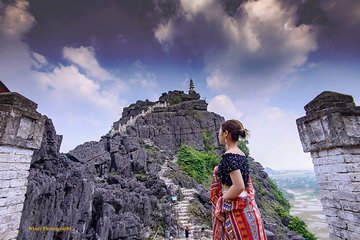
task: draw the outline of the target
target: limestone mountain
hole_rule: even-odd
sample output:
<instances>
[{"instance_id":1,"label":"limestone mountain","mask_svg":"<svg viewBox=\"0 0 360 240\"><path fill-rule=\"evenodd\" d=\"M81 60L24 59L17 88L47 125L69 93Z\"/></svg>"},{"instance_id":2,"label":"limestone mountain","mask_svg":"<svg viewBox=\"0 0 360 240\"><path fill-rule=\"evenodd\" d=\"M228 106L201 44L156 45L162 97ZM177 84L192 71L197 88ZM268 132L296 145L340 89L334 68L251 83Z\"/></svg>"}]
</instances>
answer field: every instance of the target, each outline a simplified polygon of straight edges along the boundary
<instances>
[{"instance_id":1,"label":"limestone mountain","mask_svg":"<svg viewBox=\"0 0 360 240\"><path fill-rule=\"evenodd\" d=\"M145 101L140 100L123 109L122 117L112 125L112 129L99 140L84 143L67 153L59 153L62 137L56 133L51 120L47 118L42 145L34 154L31 165L25 202L20 226L19 239L25 240L40 239L112 239L159 239L172 237L177 238L182 237L184 224L193 223L193 238L199 237L200 228L204 228L204 235L210 237L211 206L209 196L209 191L181 171L176 162L178 149L183 143L202 152L205 147L202 133L209 132L217 154L222 154L224 149L218 143L217 135L221 122L225 120L221 115L207 111L207 104L193 89L187 94L182 91L171 91L162 94L157 102ZM288 223L279 214L277 210L281 203L268 176L260 164L249 158L252 178L256 188L256 199L261 211L269 239L303 239L287 228ZM72 231L29 231L30 226L70 227ZM190 210L195 207L195 211Z\"/></svg>"}]
</instances>

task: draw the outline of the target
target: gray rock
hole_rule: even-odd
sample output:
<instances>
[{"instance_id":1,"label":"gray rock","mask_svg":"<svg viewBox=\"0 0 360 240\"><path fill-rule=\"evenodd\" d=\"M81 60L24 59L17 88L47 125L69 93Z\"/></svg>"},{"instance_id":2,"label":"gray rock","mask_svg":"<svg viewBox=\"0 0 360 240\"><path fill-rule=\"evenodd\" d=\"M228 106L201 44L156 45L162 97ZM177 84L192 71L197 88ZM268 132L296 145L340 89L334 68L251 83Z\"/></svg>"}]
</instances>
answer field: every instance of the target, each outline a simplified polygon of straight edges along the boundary
<instances>
[{"instance_id":1,"label":"gray rock","mask_svg":"<svg viewBox=\"0 0 360 240\"><path fill-rule=\"evenodd\" d=\"M276 240L277 239L274 233L269 231L265 229L265 232L267 240Z\"/></svg>"}]
</instances>

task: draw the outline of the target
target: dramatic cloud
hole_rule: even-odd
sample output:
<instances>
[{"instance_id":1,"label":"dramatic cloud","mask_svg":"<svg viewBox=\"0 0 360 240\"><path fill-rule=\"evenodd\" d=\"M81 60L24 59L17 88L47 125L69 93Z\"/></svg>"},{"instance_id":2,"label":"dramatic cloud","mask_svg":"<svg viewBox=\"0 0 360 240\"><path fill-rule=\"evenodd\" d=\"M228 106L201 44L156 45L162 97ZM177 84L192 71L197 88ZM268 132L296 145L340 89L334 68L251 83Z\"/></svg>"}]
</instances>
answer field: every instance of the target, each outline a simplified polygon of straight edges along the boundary
<instances>
[{"instance_id":1,"label":"dramatic cloud","mask_svg":"<svg viewBox=\"0 0 360 240\"><path fill-rule=\"evenodd\" d=\"M306 62L309 53L317 49L316 37L310 26L305 25L295 26L295 20L296 14L295 9L282 5L280 1L270 0L249 1L241 5L234 17L228 15L219 1L193 1L181 0L181 8L177 14L164 23L160 23L155 31L155 37L166 47L184 46L193 52L201 55L205 64L205 70L208 74L207 82L208 87L216 91L226 91L233 94L241 89L243 94L247 95L254 94L260 95L272 93L280 88L284 77L295 70Z\"/></svg>"},{"instance_id":2,"label":"dramatic cloud","mask_svg":"<svg viewBox=\"0 0 360 240\"><path fill-rule=\"evenodd\" d=\"M3 16L0 16L0 35L2 39L14 40L18 41L22 39L23 34L27 33L33 26L35 22L34 16L30 15L27 10L29 6L28 2L24 0L19 0L11 4L0 4L0 12L3 12Z\"/></svg>"},{"instance_id":3,"label":"dramatic cloud","mask_svg":"<svg viewBox=\"0 0 360 240\"><path fill-rule=\"evenodd\" d=\"M84 69L87 74L96 79L103 80L109 80L112 78L110 73L100 66L95 56L94 48L90 47L84 47L82 46L78 48L66 47L63 50L63 57L73 63Z\"/></svg>"},{"instance_id":4,"label":"dramatic cloud","mask_svg":"<svg viewBox=\"0 0 360 240\"><path fill-rule=\"evenodd\" d=\"M241 119L243 115L236 107L235 104L228 96L224 95L218 95L216 96L210 100L208 107L208 111L212 111L223 116L229 117L237 119Z\"/></svg>"}]
</instances>

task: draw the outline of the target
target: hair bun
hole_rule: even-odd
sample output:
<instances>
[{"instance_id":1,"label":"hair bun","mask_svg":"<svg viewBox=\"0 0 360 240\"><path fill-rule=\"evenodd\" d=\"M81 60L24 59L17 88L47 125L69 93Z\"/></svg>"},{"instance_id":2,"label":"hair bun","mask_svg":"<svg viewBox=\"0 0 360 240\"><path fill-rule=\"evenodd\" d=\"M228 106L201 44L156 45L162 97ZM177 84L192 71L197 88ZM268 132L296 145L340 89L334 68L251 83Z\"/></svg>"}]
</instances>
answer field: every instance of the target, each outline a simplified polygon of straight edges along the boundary
<instances>
[{"instance_id":1,"label":"hair bun","mask_svg":"<svg viewBox=\"0 0 360 240\"><path fill-rule=\"evenodd\" d=\"M246 133L245 129L240 129L240 135L243 139L244 138L246 137Z\"/></svg>"}]
</instances>

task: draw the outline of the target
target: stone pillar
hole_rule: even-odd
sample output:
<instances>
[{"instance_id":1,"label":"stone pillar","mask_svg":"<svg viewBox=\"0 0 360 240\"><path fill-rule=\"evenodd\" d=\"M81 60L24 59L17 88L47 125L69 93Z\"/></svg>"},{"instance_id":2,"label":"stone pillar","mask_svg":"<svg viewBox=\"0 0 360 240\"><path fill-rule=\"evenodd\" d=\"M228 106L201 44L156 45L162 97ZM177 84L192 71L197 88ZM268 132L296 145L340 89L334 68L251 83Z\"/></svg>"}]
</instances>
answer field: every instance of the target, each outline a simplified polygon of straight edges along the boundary
<instances>
[{"instance_id":1,"label":"stone pillar","mask_svg":"<svg viewBox=\"0 0 360 240\"><path fill-rule=\"evenodd\" d=\"M328 226L330 239L360 239L360 107L355 105L352 96L342 94L333 92L323 92L305 106L306 116L297 119L297 126L304 152L310 152L314 166L317 182L320 189L321 201Z\"/></svg>"},{"instance_id":2,"label":"stone pillar","mask_svg":"<svg viewBox=\"0 0 360 240\"><path fill-rule=\"evenodd\" d=\"M0 93L0 240L16 239L17 235L24 203L27 183L33 151L40 147L43 135L45 118L36 111L37 104L15 92Z\"/></svg>"}]
</instances>

